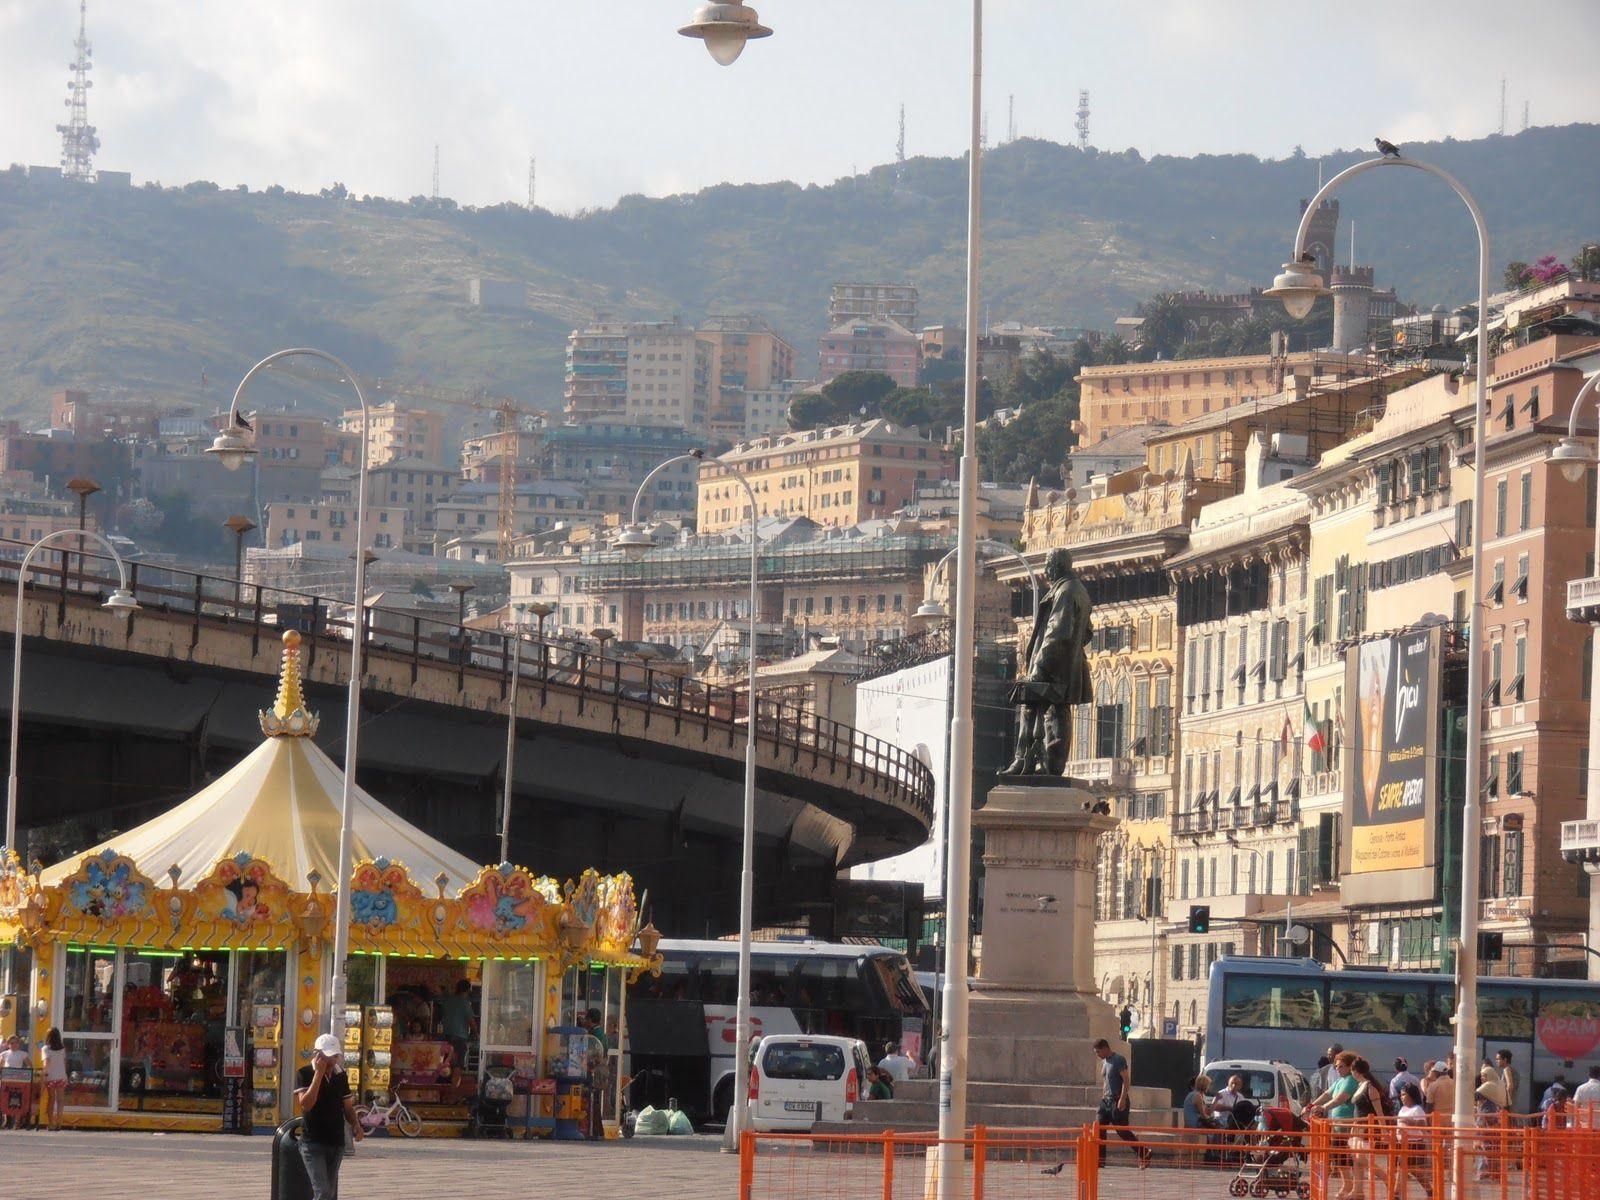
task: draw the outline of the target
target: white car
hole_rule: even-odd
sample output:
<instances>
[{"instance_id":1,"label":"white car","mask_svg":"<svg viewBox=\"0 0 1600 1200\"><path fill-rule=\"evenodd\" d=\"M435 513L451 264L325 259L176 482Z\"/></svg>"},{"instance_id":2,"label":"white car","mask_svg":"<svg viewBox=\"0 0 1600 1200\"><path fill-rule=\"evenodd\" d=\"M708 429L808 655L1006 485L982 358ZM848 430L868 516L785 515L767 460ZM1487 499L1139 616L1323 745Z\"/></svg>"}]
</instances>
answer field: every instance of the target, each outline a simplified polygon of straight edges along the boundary
<instances>
[{"instance_id":1,"label":"white car","mask_svg":"<svg viewBox=\"0 0 1600 1200\"><path fill-rule=\"evenodd\" d=\"M824 1035L784 1034L762 1037L753 1049L749 1092L751 1128L759 1132L808 1132L816 1122L848 1120L865 1090L867 1069L871 1065L866 1046L860 1039Z\"/></svg>"},{"instance_id":2,"label":"white car","mask_svg":"<svg viewBox=\"0 0 1600 1200\"><path fill-rule=\"evenodd\" d=\"M1276 1060L1228 1059L1207 1063L1202 1071L1212 1082L1212 1094L1226 1087L1229 1078L1234 1075L1242 1076L1245 1084L1244 1095L1258 1110L1270 1107L1287 1108L1299 1117L1314 1095L1307 1080L1297 1068L1285 1061Z\"/></svg>"}]
</instances>

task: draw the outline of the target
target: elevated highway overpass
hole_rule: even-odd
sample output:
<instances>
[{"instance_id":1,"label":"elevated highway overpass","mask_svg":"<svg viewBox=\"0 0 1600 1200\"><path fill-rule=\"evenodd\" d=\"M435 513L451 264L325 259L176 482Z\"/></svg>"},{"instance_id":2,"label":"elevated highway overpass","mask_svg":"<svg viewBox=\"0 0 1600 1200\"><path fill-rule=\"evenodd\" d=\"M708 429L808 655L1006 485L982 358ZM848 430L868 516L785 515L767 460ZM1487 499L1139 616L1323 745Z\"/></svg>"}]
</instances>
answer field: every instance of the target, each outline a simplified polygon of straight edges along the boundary
<instances>
[{"instance_id":1,"label":"elevated highway overpass","mask_svg":"<svg viewBox=\"0 0 1600 1200\"><path fill-rule=\"evenodd\" d=\"M284 627L303 632L307 700L321 715L320 745L341 760L351 631L350 608L304 593L256 587L229 579L129 564L140 611L127 619L98 606L116 582L111 560L72 552L67 566L35 563L25 596L19 828L31 855L56 859L170 807L231 766L260 740L256 712L271 705ZM560 878L590 866L634 873L662 930L687 936L736 928L746 704L743 694L701 684L656 666L524 636L519 675L511 859ZM497 860L512 659L510 638L410 614L367 629L358 779L364 787L413 822L480 862ZM826 907L838 868L910 849L926 840L931 823L932 777L923 762L901 749L786 704L760 700L757 711L756 922L783 920ZM9 705L16 571L25 546L0 540L0 704Z\"/></svg>"}]
</instances>

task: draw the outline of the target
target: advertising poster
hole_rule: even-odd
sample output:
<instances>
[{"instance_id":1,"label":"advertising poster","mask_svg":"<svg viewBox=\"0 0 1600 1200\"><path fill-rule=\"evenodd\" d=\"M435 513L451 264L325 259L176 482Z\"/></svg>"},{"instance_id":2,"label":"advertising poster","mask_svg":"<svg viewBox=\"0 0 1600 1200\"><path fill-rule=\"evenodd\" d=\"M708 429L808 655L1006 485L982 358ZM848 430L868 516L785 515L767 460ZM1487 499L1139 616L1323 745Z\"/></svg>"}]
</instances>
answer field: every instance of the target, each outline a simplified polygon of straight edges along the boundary
<instances>
[{"instance_id":1,"label":"advertising poster","mask_svg":"<svg viewBox=\"0 0 1600 1200\"><path fill-rule=\"evenodd\" d=\"M1347 695L1352 714L1347 726L1345 803L1347 826L1345 876L1359 894L1372 885L1376 899L1399 901L1433 899L1434 836L1437 823L1436 753L1439 695L1439 630L1425 629L1367 641L1352 648L1347 661Z\"/></svg>"}]
</instances>

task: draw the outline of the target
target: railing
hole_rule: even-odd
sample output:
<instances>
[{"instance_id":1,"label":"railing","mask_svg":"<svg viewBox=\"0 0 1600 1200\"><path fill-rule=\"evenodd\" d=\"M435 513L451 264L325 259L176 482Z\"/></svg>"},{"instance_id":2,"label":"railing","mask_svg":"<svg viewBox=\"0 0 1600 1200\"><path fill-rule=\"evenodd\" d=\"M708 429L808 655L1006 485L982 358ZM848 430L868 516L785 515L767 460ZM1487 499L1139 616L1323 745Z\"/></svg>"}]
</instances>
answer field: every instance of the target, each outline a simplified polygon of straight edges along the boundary
<instances>
[{"instance_id":1,"label":"railing","mask_svg":"<svg viewBox=\"0 0 1600 1200\"><path fill-rule=\"evenodd\" d=\"M1225 1195L1330 1200L1341 1194L1404 1200L1451 1197L1452 1176L1459 1176L1469 1200L1591 1200L1600 1193L1600 1134L1585 1115L1575 1114L1544 1126L1498 1116L1459 1131L1436 1117L1426 1124L1401 1126L1391 1118L1338 1123L1314 1119L1308 1132L1173 1128L1168 1126L1048 1128L973 1127L964 1138L942 1141L930 1133L746 1133L741 1137L739 1200L925 1200L935 1194L940 1169L951 1170L952 1194L964 1200L1217 1200Z\"/></svg>"},{"instance_id":2,"label":"railing","mask_svg":"<svg viewBox=\"0 0 1600 1200\"><path fill-rule=\"evenodd\" d=\"M743 747L749 708L746 692L708 684L640 660L607 655L581 642L522 633L519 677L523 694L536 693L543 708L552 692L575 697L580 715L592 705L609 708L614 729L624 710L640 714L647 729L657 720L672 722L672 734L699 729L703 744L719 737L729 751ZM129 588L142 608L129 619L137 623L153 614L187 620L191 648L198 646L205 630L247 629L253 655L289 627L302 633L305 668L309 675L319 656L351 644L352 606L316 594L249 584L234 579L130 562ZM867 785L931 825L933 780L930 769L907 750L784 701L757 697L755 734L771 755L798 767L802 761ZM514 656L512 636L400 610L367 608L362 622L368 660L409 665L410 682L417 683L423 664L455 666L457 691L464 690L467 677L497 679L502 697L507 693ZM65 623L68 596L103 598L118 584L115 566L108 554L69 550L36 556L28 581L31 599L56 599L55 624ZM0 597L9 596L29 544L0 538L0 576L9 586Z\"/></svg>"}]
</instances>

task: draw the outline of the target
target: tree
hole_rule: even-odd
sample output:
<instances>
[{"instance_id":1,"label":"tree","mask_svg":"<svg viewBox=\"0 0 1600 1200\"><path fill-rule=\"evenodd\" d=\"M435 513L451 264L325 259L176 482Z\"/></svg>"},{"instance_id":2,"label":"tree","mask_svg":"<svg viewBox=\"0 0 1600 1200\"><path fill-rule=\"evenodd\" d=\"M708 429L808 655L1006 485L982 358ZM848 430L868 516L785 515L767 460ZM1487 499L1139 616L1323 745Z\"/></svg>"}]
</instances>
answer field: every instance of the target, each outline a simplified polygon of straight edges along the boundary
<instances>
[{"instance_id":1,"label":"tree","mask_svg":"<svg viewBox=\"0 0 1600 1200\"><path fill-rule=\"evenodd\" d=\"M1062 469L1069 450L1077 441L1070 424L1077 419L1080 408L1075 385L1071 389L1025 406L1013 421L1006 425L989 424L979 428L977 450L983 478L1003 483L1022 484L1036 478L1046 486L1061 486L1063 479Z\"/></svg>"},{"instance_id":2,"label":"tree","mask_svg":"<svg viewBox=\"0 0 1600 1200\"><path fill-rule=\"evenodd\" d=\"M1528 281L1532 268L1526 262L1518 261L1508 262L1503 271L1502 280L1503 286L1509 290L1520 290Z\"/></svg>"},{"instance_id":3,"label":"tree","mask_svg":"<svg viewBox=\"0 0 1600 1200\"><path fill-rule=\"evenodd\" d=\"M1140 328L1140 342L1146 358L1164 357L1173 358L1186 341L1188 332L1183 319L1182 302L1175 293L1161 293L1137 307L1136 313L1143 318Z\"/></svg>"},{"instance_id":4,"label":"tree","mask_svg":"<svg viewBox=\"0 0 1600 1200\"><path fill-rule=\"evenodd\" d=\"M804 430L848 422L863 417L870 419L880 415L884 400L898 388L893 378L884 372L854 370L839 373L818 392L797 396L790 404L789 422L792 429Z\"/></svg>"}]
</instances>

